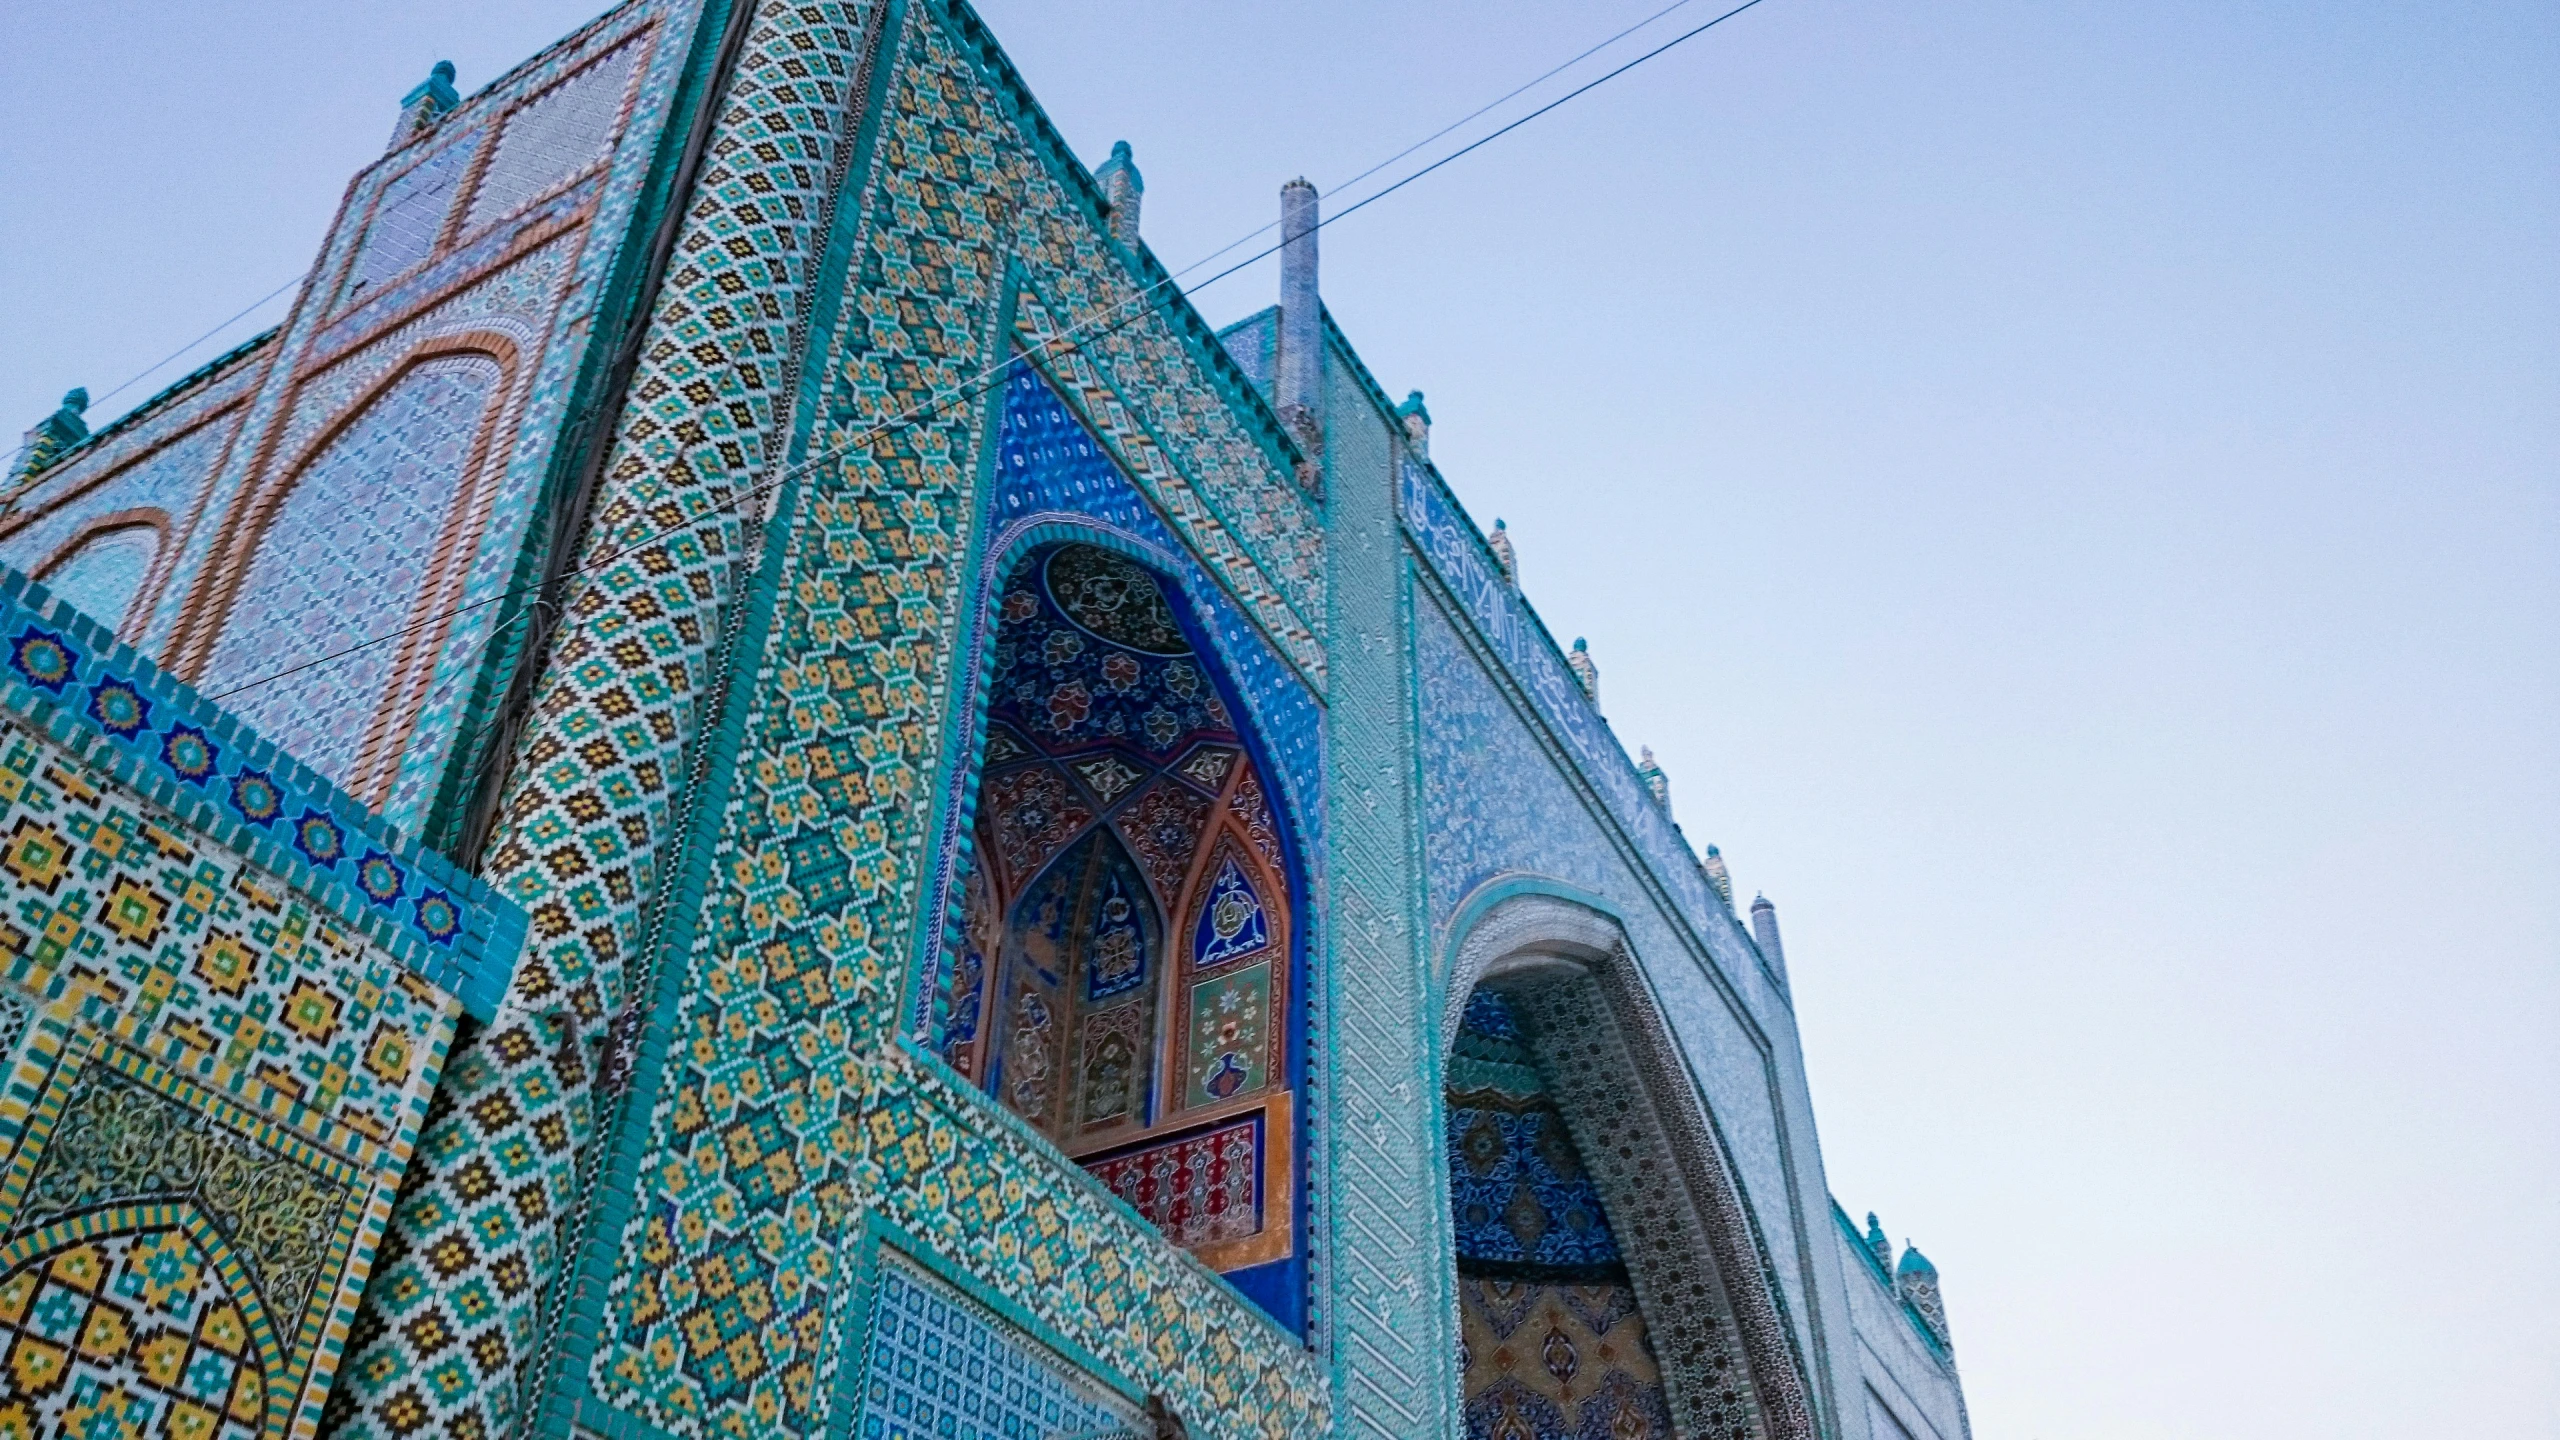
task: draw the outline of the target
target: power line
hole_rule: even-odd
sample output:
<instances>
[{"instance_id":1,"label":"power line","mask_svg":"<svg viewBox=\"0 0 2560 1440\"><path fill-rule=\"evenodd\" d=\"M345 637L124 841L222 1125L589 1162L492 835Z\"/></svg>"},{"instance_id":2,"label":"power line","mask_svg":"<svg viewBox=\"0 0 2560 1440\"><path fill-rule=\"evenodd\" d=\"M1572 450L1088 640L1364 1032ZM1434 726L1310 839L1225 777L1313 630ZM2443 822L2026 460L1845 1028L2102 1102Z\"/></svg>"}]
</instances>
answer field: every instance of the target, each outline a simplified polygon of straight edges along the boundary
<instances>
[{"instance_id":1,"label":"power line","mask_svg":"<svg viewBox=\"0 0 2560 1440\"><path fill-rule=\"evenodd\" d=\"M306 275L296 275L200 335L116 386L92 398L91 404L97 404L119 394L188 353L304 280Z\"/></svg>"},{"instance_id":2,"label":"power line","mask_svg":"<svg viewBox=\"0 0 2560 1440\"><path fill-rule=\"evenodd\" d=\"M845 440L732 495L696 515L620 543L605 554L561 573L565 580L620 561L634 551L693 528L888 433L938 414L950 405L981 396L1010 375L1016 360L1034 358L1028 354L991 365L952 388L873 424ZM1762 0L1746 0L1338 211L1320 217L1314 231L1341 220L1760 4ZM218 702L522 595L529 587L520 586L422 619L206 697ZM1077 354L1151 313L1158 303L1150 298L1175 282L1169 275L1034 348L1046 349L1132 303L1148 302L1090 336L1056 352L1056 359ZM1682 0L1587 50L1336 188L1345 188L1464 123L1688 2ZM1285 242L1267 247L1224 268L1175 298L1187 298L1284 249ZM1234 248L1233 243L1180 273ZM1266 233L1268 223L1245 238Z\"/></svg>"}]
</instances>

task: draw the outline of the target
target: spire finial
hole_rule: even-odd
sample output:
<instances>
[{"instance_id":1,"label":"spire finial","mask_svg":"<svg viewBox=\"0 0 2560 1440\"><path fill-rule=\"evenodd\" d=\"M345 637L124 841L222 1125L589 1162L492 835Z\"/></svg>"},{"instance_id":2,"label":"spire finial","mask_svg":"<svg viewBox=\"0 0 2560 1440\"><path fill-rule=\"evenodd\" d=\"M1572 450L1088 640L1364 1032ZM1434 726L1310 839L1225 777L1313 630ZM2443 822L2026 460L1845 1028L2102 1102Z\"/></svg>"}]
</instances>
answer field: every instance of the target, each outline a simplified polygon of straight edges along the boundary
<instances>
[{"instance_id":1,"label":"spire finial","mask_svg":"<svg viewBox=\"0 0 2560 1440\"><path fill-rule=\"evenodd\" d=\"M1586 639L1577 636L1567 657L1567 663L1579 682L1587 698L1597 706L1599 677L1596 664L1590 655Z\"/></svg>"},{"instance_id":2,"label":"spire finial","mask_svg":"<svg viewBox=\"0 0 2560 1440\"><path fill-rule=\"evenodd\" d=\"M9 481L12 486L33 478L52 466L68 451L88 438L89 428L82 415L91 401L85 387L75 387L66 392L59 406L24 434L21 445L10 468Z\"/></svg>"},{"instance_id":3,"label":"spire finial","mask_svg":"<svg viewBox=\"0 0 2560 1440\"><path fill-rule=\"evenodd\" d=\"M401 110L388 150L397 150L431 129L445 115L458 108L461 100L454 84L456 69L450 60L440 60L432 66L428 77L402 97Z\"/></svg>"},{"instance_id":4,"label":"spire finial","mask_svg":"<svg viewBox=\"0 0 2560 1440\"><path fill-rule=\"evenodd\" d=\"M1108 159L1094 174L1108 208L1107 223L1114 236L1127 248L1135 250L1139 242L1141 205L1144 188L1143 176L1135 164L1131 144L1124 139L1115 142Z\"/></svg>"},{"instance_id":5,"label":"spire finial","mask_svg":"<svg viewBox=\"0 0 2560 1440\"><path fill-rule=\"evenodd\" d=\"M1488 547L1494 555L1505 580L1515 591L1519 588L1518 565L1514 543L1503 520L1497 516L1493 530L1487 536Z\"/></svg>"}]
</instances>

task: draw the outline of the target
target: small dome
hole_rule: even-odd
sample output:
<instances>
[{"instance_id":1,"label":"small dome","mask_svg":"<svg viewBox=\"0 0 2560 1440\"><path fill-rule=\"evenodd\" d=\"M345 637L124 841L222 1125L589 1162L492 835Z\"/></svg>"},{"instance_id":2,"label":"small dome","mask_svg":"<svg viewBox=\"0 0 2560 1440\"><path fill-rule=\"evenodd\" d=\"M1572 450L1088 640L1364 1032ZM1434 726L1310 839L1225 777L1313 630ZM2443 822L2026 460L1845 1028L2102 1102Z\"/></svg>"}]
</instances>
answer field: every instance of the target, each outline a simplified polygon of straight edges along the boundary
<instances>
[{"instance_id":1,"label":"small dome","mask_svg":"<svg viewBox=\"0 0 2560 1440\"><path fill-rule=\"evenodd\" d=\"M1922 1276L1935 1277L1937 1272L1933 1264L1907 1240L1896 1270L1897 1276Z\"/></svg>"}]
</instances>

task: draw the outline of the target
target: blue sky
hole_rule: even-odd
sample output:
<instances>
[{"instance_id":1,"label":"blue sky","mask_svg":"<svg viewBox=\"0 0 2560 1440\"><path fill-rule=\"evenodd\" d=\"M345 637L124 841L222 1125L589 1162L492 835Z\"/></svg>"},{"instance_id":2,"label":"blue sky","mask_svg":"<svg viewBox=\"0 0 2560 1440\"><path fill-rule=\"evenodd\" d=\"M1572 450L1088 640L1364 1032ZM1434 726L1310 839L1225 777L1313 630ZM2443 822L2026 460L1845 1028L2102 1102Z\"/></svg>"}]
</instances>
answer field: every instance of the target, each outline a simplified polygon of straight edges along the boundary
<instances>
[{"instance_id":1,"label":"blue sky","mask_svg":"<svg viewBox=\"0 0 2560 1440\"><path fill-rule=\"evenodd\" d=\"M1833 1189L1939 1263L1979 1435L1990 1437L2547 1436L2560 1409L2560 883L2560 13L2544 5L1766 4L1323 234L1327 303L1387 387L1429 392L1436 457L1478 517L1509 520L1528 592L1559 636L1589 635L1618 733L1662 757L1683 825L1781 906ZM44 6L16 17L0 66L2 417L22 428L75 382L103 391L300 270L406 88L446 57L470 90L587 17L579 2ZM1146 234L1177 268L1273 217L1281 181L1344 178L1657 6L989 4L982 12L1088 163L1128 138L1147 179ZM1196 297L1217 322L1269 303L1267 266Z\"/></svg>"}]
</instances>

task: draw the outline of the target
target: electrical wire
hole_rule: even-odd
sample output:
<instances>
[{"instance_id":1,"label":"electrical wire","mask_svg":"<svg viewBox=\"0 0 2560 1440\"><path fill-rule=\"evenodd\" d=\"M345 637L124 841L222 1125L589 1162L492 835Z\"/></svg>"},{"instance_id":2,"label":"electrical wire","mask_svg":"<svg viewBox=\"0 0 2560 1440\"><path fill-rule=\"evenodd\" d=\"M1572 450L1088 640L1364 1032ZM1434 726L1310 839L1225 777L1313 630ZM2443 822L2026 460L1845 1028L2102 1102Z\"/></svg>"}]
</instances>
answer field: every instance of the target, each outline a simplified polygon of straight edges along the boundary
<instances>
[{"instance_id":1,"label":"electrical wire","mask_svg":"<svg viewBox=\"0 0 2560 1440\"><path fill-rule=\"evenodd\" d=\"M635 551L698 526L893 431L930 418L954 404L979 397L1010 377L1020 360L1067 357L1089 348L1158 309L1156 293L1174 284L1170 275L1033 349L1044 350L1131 303L1146 302L1141 307L1050 357L1014 356L989 367L957 385L876 422L831 447L705 508L702 512L615 545L608 552L562 573L564 580L617 563ZM1762 0L1746 0L1332 214L1322 215L1310 234L1355 213L1760 4ZM522 595L528 587L518 587L423 619L205 697L218 702ZM1346 183L1356 182L1593 53L1689 2L1682 0L1496 100ZM1234 263L1173 298L1185 299L1281 251L1285 240Z\"/></svg>"},{"instance_id":2,"label":"electrical wire","mask_svg":"<svg viewBox=\"0 0 2560 1440\"><path fill-rule=\"evenodd\" d=\"M119 394L188 353L304 280L307 275L296 275L234 314L115 387L93 397L90 404L95 405Z\"/></svg>"}]
</instances>

